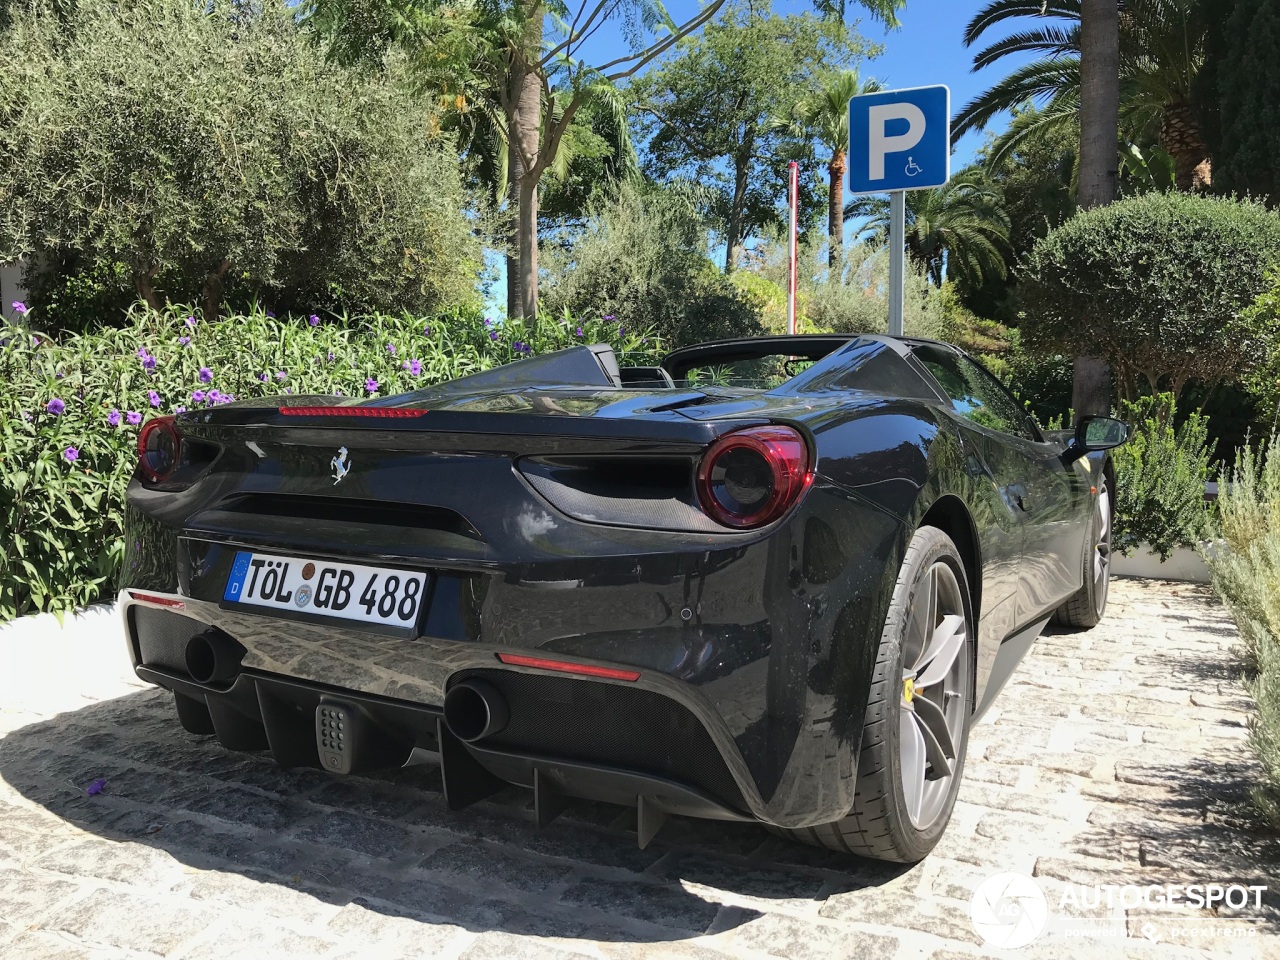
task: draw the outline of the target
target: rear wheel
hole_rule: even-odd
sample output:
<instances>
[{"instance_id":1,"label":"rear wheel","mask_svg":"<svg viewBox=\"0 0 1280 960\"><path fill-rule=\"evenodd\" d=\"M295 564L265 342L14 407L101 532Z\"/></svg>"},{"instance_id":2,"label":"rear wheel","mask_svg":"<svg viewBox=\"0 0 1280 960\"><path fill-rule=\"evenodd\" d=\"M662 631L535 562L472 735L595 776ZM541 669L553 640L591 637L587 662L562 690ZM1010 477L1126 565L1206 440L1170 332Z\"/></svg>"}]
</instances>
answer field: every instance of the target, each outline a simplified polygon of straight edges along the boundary
<instances>
[{"instance_id":1,"label":"rear wheel","mask_svg":"<svg viewBox=\"0 0 1280 960\"><path fill-rule=\"evenodd\" d=\"M792 838L836 850L888 861L910 863L922 859L937 844L950 818L962 775L969 724L974 704L974 637L969 589L962 561L954 544L941 530L925 526L916 533L904 559L881 639L863 729L854 806L850 814L840 821L808 829L785 831Z\"/></svg>"},{"instance_id":2,"label":"rear wheel","mask_svg":"<svg viewBox=\"0 0 1280 960\"><path fill-rule=\"evenodd\" d=\"M1104 474L1098 482L1097 500L1090 530L1090 548L1083 559L1083 584L1079 591L1055 611L1055 622L1061 625L1082 628L1090 628L1098 624L1104 615L1108 596L1111 561L1112 507L1110 487Z\"/></svg>"}]
</instances>

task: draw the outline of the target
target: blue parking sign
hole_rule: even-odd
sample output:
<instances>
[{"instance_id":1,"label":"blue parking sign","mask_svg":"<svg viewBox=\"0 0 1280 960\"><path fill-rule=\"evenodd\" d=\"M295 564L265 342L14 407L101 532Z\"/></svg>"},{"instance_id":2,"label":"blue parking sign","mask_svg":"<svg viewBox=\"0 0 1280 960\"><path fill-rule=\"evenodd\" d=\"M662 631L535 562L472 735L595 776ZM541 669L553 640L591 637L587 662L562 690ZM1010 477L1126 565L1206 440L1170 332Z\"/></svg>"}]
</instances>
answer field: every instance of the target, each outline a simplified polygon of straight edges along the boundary
<instances>
[{"instance_id":1,"label":"blue parking sign","mask_svg":"<svg viewBox=\"0 0 1280 960\"><path fill-rule=\"evenodd\" d=\"M854 194L888 192L936 187L947 183L950 173L950 90L945 84L869 94L852 98L849 103L850 135L848 158L849 189Z\"/></svg>"}]
</instances>

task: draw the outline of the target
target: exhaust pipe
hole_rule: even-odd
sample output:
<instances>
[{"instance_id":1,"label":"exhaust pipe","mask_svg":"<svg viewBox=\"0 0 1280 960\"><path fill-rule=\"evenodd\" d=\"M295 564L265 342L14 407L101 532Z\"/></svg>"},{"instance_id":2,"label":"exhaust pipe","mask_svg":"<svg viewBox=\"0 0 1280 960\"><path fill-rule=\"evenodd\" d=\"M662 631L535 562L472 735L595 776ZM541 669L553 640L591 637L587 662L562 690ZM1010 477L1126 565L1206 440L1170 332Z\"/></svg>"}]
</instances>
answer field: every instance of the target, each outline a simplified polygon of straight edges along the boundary
<instances>
[{"instance_id":1,"label":"exhaust pipe","mask_svg":"<svg viewBox=\"0 0 1280 960\"><path fill-rule=\"evenodd\" d=\"M210 630L192 637L185 647L185 659L187 671L195 682L202 684L220 683L233 679L238 673L247 649L221 631Z\"/></svg>"},{"instance_id":2,"label":"exhaust pipe","mask_svg":"<svg viewBox=\"0 0 1280 960\"><path fill-rule=\"evenodd\" d=\"M444 699L444 720L451 733L463 742L474 742L502 731L509 721L509 707L501 692L489 682L479 679L469 679L460 682L450 688Z\"/></svg>"}]
</instances>

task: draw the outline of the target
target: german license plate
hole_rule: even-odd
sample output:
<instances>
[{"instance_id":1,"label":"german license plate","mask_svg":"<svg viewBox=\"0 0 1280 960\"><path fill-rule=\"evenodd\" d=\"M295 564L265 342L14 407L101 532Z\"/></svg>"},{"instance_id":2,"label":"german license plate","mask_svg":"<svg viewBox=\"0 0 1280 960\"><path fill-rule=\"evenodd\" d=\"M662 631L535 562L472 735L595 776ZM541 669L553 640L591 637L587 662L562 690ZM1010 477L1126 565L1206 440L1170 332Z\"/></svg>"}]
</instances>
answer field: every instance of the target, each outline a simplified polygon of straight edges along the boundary
<instances>
[{"instance_id":1,"label":"german license plate","mask_svg":"<svg viewBox=\"0 0 1280 960\"><path fill-rule=\"evenodd\" d=\"M427 574L363 565L311 560L241 551L236 554L224 593L224 601L228 602L406 628L414 627L426 592Z\"/></svg>"}]
</instances>

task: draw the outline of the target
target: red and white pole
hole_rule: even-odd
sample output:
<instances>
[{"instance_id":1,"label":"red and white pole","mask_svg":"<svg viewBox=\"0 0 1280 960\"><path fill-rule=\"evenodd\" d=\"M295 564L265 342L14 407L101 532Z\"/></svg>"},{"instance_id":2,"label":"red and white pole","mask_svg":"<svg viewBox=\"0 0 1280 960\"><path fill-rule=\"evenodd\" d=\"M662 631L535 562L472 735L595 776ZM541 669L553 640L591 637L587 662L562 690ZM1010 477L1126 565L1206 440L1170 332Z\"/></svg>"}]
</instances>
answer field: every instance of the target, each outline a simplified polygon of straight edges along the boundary
<instances>
[{"instance_id":1,"label":"red and white pole","mask_svg":"<svg viewBox=\"0 0 1280 960\"><path fill-rule=\"evenodd\" d=\"M796 309L797 287L798 201L798 162L789 162L790 186L789 274L788 283L788 334L795 335L797 331L797 313Z\"/></svg>"}]
</instances>

